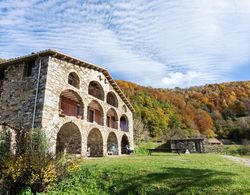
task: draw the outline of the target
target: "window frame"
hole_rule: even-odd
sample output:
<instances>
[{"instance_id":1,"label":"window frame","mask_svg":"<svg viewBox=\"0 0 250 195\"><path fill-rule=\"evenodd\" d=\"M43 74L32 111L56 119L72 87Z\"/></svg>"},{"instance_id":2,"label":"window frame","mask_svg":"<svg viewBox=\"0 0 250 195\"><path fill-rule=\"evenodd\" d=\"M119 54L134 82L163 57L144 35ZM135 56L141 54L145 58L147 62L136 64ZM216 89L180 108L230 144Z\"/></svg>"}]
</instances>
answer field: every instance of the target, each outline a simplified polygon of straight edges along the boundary
<instances>
[{"instance_id":1,"label":"window frame","mask_svg":"<svg viewBox=\"0 0 250 195\"><path fill-rule=\"evenodd\" d=\"M79 89L80 84L80 80L78 75L74 72L70 72L68 76L68 84L78 89Z\"/></svg>"},{"instance_id":2,"label":"window frame","mask_svg":"<svg viewBox=\"0 0 250 195\"><path fill-rule=\"evenodd\" d=\"M5 78L5 69L4 68L0 68L0 81L3 81Z\"/></svg>"},{"instance_id":3,"label":"window frame","mask_svg":"<svg viewBox=\"0 0 250 195\"><path fill-rule=\"evenodd\" d=\"M24 78L30 77L34 76L34 72L35 74L34 70L36 66L36 60L31 60L26 62L25 63L24 72L23 76L24 74Z\"/></svg>"}]
</instances>

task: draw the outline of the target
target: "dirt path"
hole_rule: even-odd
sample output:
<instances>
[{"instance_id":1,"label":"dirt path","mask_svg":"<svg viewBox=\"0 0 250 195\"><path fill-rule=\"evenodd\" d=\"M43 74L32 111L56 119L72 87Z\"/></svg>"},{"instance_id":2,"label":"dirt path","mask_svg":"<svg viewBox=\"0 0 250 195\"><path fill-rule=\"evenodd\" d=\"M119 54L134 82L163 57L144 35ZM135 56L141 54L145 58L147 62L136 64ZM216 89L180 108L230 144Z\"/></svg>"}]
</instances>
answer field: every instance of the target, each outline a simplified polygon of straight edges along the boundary
<instances>
[{"instance_id":1,"label":"dirt path","mask_svg":"<svg viewBox=\"0 0 250 195\"><path fill-rule=\"evenodd\" d=\"M222 155L225 157L237 163L246 165L246 166L250 167L250 159L248 159L240 157L231 156L227 155Z\"/></svg>"}]
</instances>

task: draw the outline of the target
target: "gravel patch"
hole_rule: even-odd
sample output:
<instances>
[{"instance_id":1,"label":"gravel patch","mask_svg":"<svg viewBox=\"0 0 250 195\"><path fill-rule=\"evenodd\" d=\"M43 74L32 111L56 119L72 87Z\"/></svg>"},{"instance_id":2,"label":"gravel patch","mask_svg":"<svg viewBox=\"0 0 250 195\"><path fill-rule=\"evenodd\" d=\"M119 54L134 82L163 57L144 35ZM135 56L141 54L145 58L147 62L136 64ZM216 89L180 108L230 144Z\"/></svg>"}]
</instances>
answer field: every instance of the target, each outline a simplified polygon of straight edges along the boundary
<instances>
[{"instance_id":1,"label":"gravel patch","mask_svg":"<svg viewBox=\"0 0 250 195\"><path fill-rule=\"evenodd\" d=\"M242 158L243 157L238 157L227 155L222 155L225 157L237 163L246 165L246 166L250 167L250 159Z\"/></svg>"}]
</instances>

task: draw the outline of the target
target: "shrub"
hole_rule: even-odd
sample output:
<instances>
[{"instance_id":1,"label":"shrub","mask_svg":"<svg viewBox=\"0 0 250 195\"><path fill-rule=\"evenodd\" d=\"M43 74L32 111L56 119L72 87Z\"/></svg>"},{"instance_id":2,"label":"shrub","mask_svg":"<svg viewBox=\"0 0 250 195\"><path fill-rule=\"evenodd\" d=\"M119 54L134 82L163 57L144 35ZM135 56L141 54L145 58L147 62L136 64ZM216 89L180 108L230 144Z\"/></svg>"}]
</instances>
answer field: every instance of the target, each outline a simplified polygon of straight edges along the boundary
<instances>
[{"instance_id":1,"label":"shrub","mask_svg":"<svg viewBox=\"0 0 250 195\"><path fill-rule=\"evenodd\" d=\"M242 147L238 149L239 154L242 155L250 155L250 145L246 145L242 146Z\"/></svg>"},{"instance_id":2,"label":"shrub","mask_svg":"<svg viewBox=\"0 0 250 195\"><path fill-rule=\"evenodd\" d=\"M221 154L234 155L246 155L250 154L250 145L206 145L205 148L206 152L217 153Z\"/></svg>"},{"instance_id":3,"label":"shrub","mask_svg":"<svg viewBox=\"0 0 250 195\"><path fill-rule=\"evenodd\" d=\"M9 137L9 129L4 129L0 134L1 141L0 147L2 154L0 158L1 162L0 167L0 180L2 180L2 193L16 194L20 193L24 189L30 188L33 194L44 191L57 180L62 178L67 175L70 171L75 170L76 167L73 160L62 155L55 156L48 152L48 140L43 130L37 129L33 129L28 131L22 130L16 130L16 144L15 148L12 148L12 151L8 149L9 142L7 138Z\"/></svg>"}]
</instances>

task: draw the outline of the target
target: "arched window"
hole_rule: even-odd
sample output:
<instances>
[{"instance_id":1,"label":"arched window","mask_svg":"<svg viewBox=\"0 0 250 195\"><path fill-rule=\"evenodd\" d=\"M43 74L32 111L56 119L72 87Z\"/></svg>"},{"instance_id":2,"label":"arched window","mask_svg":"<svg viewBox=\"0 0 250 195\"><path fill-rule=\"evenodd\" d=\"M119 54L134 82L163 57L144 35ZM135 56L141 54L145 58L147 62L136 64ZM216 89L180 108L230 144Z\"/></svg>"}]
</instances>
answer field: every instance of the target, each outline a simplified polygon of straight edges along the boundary
<instances>
[{"instance_id":1,"label":"arched window","mask_svg":"<svg viewBox=\"0 0 250 195\"><path fill-rule=\"evenodd\" d=\"M102 87L99 83L95 81L91 81L88 88L88 93L93 96L101 100L104 100L104 92Z\"/></svg>"},{"instance_id":2,"label":"arched window","mask_svg":"<svg viewBox=\"0 0 250 195\"><path fill-rule=\"evenodd\" d=\"M72 72L71 72L68 77L68 84L69 84L77 88L79 88L80 81L78 75L76 73Z\"/></svg>"},{"instance_id":3,"label":"arched window","mask_svg":"<svg viewBox=\"0 0 250 195\"><path fill-rule=\"evenodd\" d=\"M128 132L129 131L128 124L128 120L126 115L122 115L120 119L120 127L121 131L125 131Z\"/></svg>"},{"instance_id":4,"label":"arched window","mask_svg":"<svg viewBox=\"0 0 250 195\"><path fill-rule=\"evenodd\" d=\"M107 103L115 107L118 107L118 101L116 96L113 92L109 92L107 95Z\"/></svg>"},{"instance_id":5,"label":"arched window","mask_svg":"<svg viewBox=\"0 0 250 195\"><path fill-rule=\"evenodd\" d=\"M81 98L77 93L72 90L66 90L62 92L60 96L59 111L60 116L66 116L64 115L70 116L74 116L80 119L84 118L83 117L83 112L84 106Z\"/></svg>"},{"instance_id":6,"label":"arched window","mask_svg":"<svg viewBox=\"0 0 250 195\"><path fill-rule=\"evenodd\" d=\"M93 100L93 102L92 100L88 107L88 122L94 123L95 122L100 125L101 125L105 124L103 122L103 110L101 106L97 101Z\"/></svg>"},{"instance_id":7,"label":"arched window","mask_svg":"<svg viewBox=\"0 0 250 195\"><path fill-rule=\"evenodd\" d=\"M116 111L112 108L110 108L107 113L107 117L106 124L108 127L116 129L118 128L118 123L117 125L118 119L118 117Z\"/></svg>"}]
</instances>

